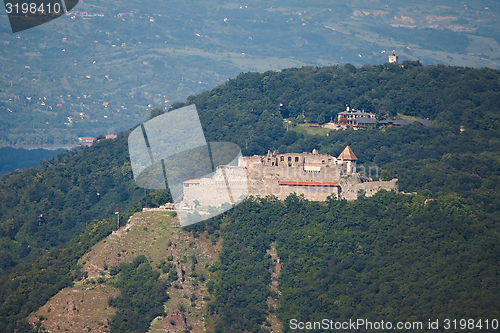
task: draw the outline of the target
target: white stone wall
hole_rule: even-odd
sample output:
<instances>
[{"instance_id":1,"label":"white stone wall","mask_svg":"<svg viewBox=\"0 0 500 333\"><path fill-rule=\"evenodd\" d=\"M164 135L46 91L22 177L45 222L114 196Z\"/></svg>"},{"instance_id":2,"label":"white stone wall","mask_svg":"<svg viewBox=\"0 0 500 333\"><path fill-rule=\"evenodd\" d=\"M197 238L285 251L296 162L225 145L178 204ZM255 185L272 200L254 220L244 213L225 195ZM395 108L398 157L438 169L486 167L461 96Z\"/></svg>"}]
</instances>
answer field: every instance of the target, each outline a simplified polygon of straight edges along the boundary
<instances>
[{"instance_id":1,"label":"white stone wall","mask_svg":"<svg viewBox=\"0 0 500 333\"><path fill-rule=\"evenodd\" d=\"M357 200L359 190L364 191L365 197L370 197L376 194L376 192L382 189L389 191L393 190L398 192L398 182L396 178L390 181L380 181L366 182L362 183L359 179L358 174L354 174L346 178L341 184L341 193L340 198L348 200Z\"/></svg>"},{"instance_id":2,"label":"white stone wall","mask_svg":"<svg viewBox=\"0 0 500 333\"><path fill-rule=\"evenodd\" d=\"M357 200L359 190L364 191L366 197L370 197L381 189L398 191L397 179L387 181L361 182L359 174L355 173L355 162L338 162L342 164L323 165L322 160L330 155L307 154L311 161L316 161L319 166L319 172L310 172L304 171L304 167L272 166L264 165L264 157L259 156L247 157L240 157L238 161L239 167L219 167L213 177L200 179L200 184L191 184L184 188L184 196L183 203L190 207L194 207L194 201L197 200L201 206L217 206L225 202L229 203L238 202L241 197L254 196L263 197L272 195L284 200L290 193L303 194L306 199L314 201L324 201L329 195L348 200ZM329 182L338 183L341 187L280 185L278 181L321 182Z\"/></svg>"}]
</instances>

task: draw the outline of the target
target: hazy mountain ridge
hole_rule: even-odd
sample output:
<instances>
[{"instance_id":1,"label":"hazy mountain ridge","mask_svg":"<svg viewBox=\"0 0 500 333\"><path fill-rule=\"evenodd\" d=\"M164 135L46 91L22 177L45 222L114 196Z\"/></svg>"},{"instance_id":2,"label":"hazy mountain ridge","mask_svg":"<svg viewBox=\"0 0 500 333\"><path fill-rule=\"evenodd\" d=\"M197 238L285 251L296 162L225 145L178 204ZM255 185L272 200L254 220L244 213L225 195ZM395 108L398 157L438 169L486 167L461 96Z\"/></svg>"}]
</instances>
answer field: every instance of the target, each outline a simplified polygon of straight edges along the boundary
<instances>
[{"instance_id":1,"label":"hazy mountain ridge","mask_svg":"<svg viewBox=\"0 0 500 333\"><path fill-rule=\"evenodd\" d=\"M394 1L353 2L348 5L340 1L293 2L275 1L270 2L250 1L245 4L221 1L210 4L200 1L139 4L102 1L80 3L69 15L42 26L14 35L8 32L6 16L3 21L4 33L0 57L10 64L1 73L0 105L2 124L0 128L0 145L74 143L78 136L93 136L123 131L145 118L151 108L164 107L210 88L241 72L274 70L305 65L324 66L349 62L357 66L386 62L388 53L395 49L401 60L420 59L425 65L440 63L463 66L499 68L495 61L500 53L497 16L499 12L497 4L485 1L464 6L454 1L441 2L437 7L421 1L404 4Z\"/></svg>"}]
</instances>

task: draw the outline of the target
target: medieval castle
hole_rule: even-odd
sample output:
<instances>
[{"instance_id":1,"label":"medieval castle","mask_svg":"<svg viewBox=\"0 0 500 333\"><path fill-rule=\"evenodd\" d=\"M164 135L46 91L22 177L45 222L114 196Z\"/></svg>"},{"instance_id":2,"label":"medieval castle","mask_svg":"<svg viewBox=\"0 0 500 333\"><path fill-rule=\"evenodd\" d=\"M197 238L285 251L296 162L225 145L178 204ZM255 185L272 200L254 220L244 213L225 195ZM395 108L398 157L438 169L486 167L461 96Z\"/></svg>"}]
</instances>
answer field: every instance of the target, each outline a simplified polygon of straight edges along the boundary
<instances>
[{"instance_id":1,"label":"medieval castle","mask_svg":"<svg viewBox=\"0 0 500 333\"><path fill-rule=\"evenodd\" d=\"M255 196L262 197L273 195L280 199L285 199L290 193L303 194L305 199L316 201L324 201L329 195L338 199L355 200L360 196L371 196L381 189L398 191L397 178L390 181L375 181L356 170L356 157L352 150L347 146L338 158L325 154L321 154L315 149L310 153L292 153L280 154L276 152L268 152L267 156L238 157L236 165L219 166L211 178L205 178L189 180L184 182L182 203L185 207L202 206L220 206L220 202L234 203L246 196Z\"/></svg>"}]
</instances>

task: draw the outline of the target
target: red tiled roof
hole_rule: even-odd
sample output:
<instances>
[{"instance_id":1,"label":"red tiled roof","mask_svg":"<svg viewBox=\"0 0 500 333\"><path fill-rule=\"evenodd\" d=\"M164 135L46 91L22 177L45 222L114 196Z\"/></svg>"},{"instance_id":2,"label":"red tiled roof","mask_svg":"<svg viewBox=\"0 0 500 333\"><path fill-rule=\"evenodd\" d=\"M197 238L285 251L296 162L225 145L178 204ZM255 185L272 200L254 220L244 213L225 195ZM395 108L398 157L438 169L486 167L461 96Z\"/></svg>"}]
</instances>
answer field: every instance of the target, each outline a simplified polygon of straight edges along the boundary
<instances>
[{"instance_id":1,"label":"red tiled roof","mask_svg":"<svg viewBox=\"0 0 500 333\"><path fill-rule=\"evenodd\" d=\"M337 187L341 186L337 183L331 182L308 182L288 181L278 181L279 185L283 185L302 186L318 186L333 187Z\"/></svg>"},{"instance_id":2,"label":"red tiled roof","mask_svg":"<svg viewBox=\"0 0 500 333\"><path fill-rule=\"evenodd\" d=\"M104 137L107 139L113 139L117 138L117 136L113 134L109 134Z\"/></svg>"}]
</instances>

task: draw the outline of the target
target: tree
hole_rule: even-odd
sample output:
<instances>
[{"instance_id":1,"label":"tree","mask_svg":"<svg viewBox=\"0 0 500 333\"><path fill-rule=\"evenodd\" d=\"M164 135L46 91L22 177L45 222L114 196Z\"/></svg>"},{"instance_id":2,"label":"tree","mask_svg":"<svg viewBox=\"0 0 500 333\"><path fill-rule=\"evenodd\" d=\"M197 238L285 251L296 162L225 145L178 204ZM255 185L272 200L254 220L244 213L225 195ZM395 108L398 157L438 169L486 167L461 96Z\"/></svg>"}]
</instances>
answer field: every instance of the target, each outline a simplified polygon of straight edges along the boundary
<instances>
[{"instance_id":1,"label":"tree","mask_svg":"<svg viewBox=\"0 0 500 333\"><path fill-rule=\"evenodd\" d=\"M160 108L156 108L151 110L150 115L148 119L149 120L154 118L165 113L166 112L162 109Z\"/></svg>"}]
</instances>

